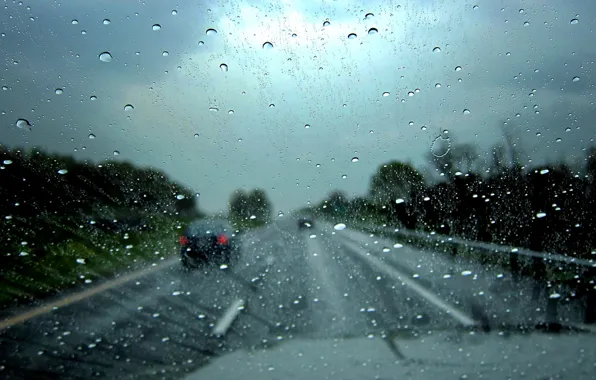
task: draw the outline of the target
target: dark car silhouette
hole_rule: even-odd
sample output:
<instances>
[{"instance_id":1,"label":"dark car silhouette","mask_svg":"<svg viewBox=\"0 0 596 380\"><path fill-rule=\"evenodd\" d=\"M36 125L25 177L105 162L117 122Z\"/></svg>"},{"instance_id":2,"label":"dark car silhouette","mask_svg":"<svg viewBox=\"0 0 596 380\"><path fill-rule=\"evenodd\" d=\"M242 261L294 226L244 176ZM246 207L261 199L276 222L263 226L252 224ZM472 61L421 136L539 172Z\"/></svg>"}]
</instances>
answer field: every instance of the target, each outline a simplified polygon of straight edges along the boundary
<instances>
[{"instance_id":1,"label":"dark car silhouette","mask_svg":"<svg viewBox=\"0 0 596 380\"><path fill-rule=\"evenodd\" d=\"M298 219L298 228L300 229L309 228L313 228L314 224L314 218L310 217L302 217Z\"/></svg>"},{"instance_id":2,"label":"dark car silhouette","mask_svg":"<svg viewBox=\"0 0 596 380\"><path fill-rule=\"evenodd\" d=\"M204 264L229 264L238 252L239 247L234 230L230 224L226 221L216 220L200 220L192 223L185 229L185 233L180 237L181 255L181 261L184 267L189 268L196 268Z\"/></svg>"}]
</instances>

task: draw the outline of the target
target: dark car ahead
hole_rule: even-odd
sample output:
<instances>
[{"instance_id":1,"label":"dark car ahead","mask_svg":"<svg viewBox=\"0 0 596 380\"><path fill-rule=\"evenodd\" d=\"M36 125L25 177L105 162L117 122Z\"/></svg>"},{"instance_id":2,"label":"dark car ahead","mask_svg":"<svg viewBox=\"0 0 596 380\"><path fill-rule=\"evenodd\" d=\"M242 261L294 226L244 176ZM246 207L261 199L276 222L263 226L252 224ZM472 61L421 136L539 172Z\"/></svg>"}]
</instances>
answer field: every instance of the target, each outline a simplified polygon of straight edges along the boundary
<instances>
[{"instance_id":1,"label":"dark car ahead","mask_svg":"<svg viewBox=\"0 0 596 380\"><path fill-rule=\"evenodd\" d=\"M184 234L180 237L181 255L182 264L187 268L196 268L203 264L209 263L218 264L229 264L238 251L238 243L234 234L234 229L226 221L214 220L200 220L192 223L187 227Z\"/></svg>"},{"instance_id":2,"label":"dark car ahead","mask_svg":"<svg viewBox=\"0 0 596 380\"><path fill-rule=\"evenodd\" d=\"M300 229L309 228L313 228L314 224L314 218L310 217L302 217L298 219L298 228Z\"/></svg>"}]
</instances>

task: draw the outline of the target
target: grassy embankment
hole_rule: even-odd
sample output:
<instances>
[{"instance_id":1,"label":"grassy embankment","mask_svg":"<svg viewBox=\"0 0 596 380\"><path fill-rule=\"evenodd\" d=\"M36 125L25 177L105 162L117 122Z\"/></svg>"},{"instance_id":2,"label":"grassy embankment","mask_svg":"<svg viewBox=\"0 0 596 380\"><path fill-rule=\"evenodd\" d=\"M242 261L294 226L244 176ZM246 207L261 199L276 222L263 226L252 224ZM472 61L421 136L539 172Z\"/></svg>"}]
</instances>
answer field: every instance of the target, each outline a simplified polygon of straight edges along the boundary
<instances>
[{"instance_id":1,"label":"grassy embankment","mask_svg":"<svg viewBox=\"0 0 596 380\"><path fill-rule=\"evenodd\" d=\"M42 250L31 249L27 244L22 244L7 255L0 280L0 308L8 308L41 299L71 288L91 286L101 280L157 262L177 253L178 236L184 227L185 219L152 214L143 221L147 228L125 228L117 232L98 229L91 224L75 228L71 226L62 225L57 221L52 221L55 227L70 232L70 238L61 242L47 246ZM21 221L20 235L25 235L24 230L34 228L35 220L25 224Z\"/></svg>"}]
</instances>

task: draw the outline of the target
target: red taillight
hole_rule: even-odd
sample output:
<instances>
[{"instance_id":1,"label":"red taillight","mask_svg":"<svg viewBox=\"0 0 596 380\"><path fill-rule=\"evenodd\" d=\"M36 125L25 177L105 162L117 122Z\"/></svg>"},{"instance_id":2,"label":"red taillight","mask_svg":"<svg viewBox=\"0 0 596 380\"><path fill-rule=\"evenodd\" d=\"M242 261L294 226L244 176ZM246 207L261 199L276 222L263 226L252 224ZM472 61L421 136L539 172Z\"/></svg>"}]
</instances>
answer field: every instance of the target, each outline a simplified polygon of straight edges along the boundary
<instances>
[{"instance_id":1,"label":"red taillight","mask_svg":"<svg viewBox=\"0 0 596 380\"><path fill-rule=\"evenodd\" d=\"M188 238L185 236L180 236L179 240L180 244L180 245L185 246L188 244Z\"/></svg>"},{"instance_id":2,"label":"red taillight","mask_svg":"<svg viewBox=\"0 0 596 380\"><path fill-rule=\"evenodd\" d=\"M219 244L225 245L228 244L229 240L227 236L223 234L221 235L219 235L217 240Z\"/></svg>"}]
</instances>

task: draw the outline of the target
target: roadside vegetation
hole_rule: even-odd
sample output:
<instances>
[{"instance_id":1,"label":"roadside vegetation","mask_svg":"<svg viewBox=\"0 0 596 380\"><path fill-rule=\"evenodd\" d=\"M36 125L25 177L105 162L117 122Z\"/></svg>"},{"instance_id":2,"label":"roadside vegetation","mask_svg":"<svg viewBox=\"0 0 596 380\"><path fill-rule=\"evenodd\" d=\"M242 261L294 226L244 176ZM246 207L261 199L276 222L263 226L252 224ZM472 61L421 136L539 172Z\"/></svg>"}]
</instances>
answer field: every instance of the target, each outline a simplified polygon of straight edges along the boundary
<instances>
[{"instance_id":1,"label":"roadside vegetation","mask_svg":"<svg viewBox=\"0 0 596 380\"><path fill-rule=\"evenodd\" d=\"M66 289L95 283L100 280L159 261L177 252L177 238L187 221L204 216L196 207L196 198L191 191L168 179L166 175L152 168L138 168L128 163L111 161L102 163L78 162L67 156L53 155L34 149L27 152L19 149L10 150L0 146L0 258L0 308L5 309L52 295Z\"/></svg>"},{"instance_id":2,"label":"roadside vegetation","mask_svg":"<svg viewBox=\"0 0 596 380\"><path fill-rule=\"evenodd\" d=\"M371 177L368 195L352 198L340 190L334 191L320 203L302 211L314 212L323 219L370 231L378 231L376 227L382 226L455 237L470 241L486 242L504 246L524 248L537 252L554 253L591 261L596 257L596 149L588 150L584 161L571 165L565 162L552 163L531 167L520 163L519 155L510 144L507 149L498 146L493 149L491 163L484 163L471 145L450 145L450 149L440 157L429 155L430 170L419 171L409 163L391 161L381 165ZM565 284L579 292L594 292L595 269L519 256L514 253L495 252L446 241L441 243L431 239L408 237L395 232L391 237L413 245L451 256L469 259L488 266L502 267L525 276L531 276L550 286Z\"/></svg>"},{"instance_id":3,"label":"roadside vegetation","mask_svg":"<svg viewBox=\"0 0 596 380\"><path fill-rule=\"evenodd\" d=\"M271 212L272 206L264 190L256 189L249 192L242 190L236 190L232 195L229 202L229 220L235 229L241 232L251 229L262 227L271 221Z\"/></svg>"}]
</instances>

